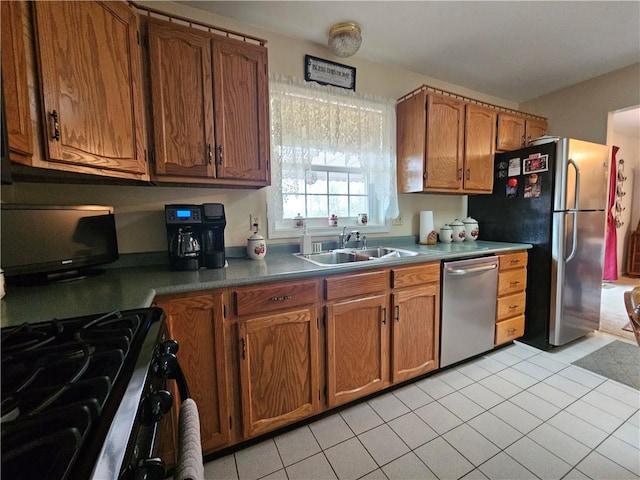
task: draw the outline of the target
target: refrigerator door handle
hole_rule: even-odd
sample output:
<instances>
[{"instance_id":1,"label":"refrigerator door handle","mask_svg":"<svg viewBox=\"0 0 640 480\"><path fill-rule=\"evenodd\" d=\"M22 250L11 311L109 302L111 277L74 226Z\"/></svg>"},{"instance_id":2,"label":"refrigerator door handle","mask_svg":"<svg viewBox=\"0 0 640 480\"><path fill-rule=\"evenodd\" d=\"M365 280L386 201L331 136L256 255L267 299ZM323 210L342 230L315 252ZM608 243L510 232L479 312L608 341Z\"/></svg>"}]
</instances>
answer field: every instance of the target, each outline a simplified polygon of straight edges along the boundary
<instances>
[{"instance_id":1,"label":"refrigerator door handle","mask_svg":"<svg viewBox=\"0 0 640 480\"><path fill-rule=\"evenodd\" d=\"M574 200L574 204L573 209L576 210L579 208L580 202L579 204L580 181L580 170L576 162L572 159L568 159L567 170L567 179L568 177L568 169L570 164L574 167L576 174L575 181Z\"/></svg>"},{"instance_id":2,"label":"refrigerator door handle","mask_svg":"<svg viewBox=\"0 0 640 480\"><path fill-rule=\"evenodd\" d=\"M577 241L578 243L577 232L578 228L577 221L577 216L578 218L577 212L568 212L573 216L572 227L572 247L569 255L565 258L565 262L571 261L574 257L576 253L577 249Z\"/></svg>"}]
</instances>

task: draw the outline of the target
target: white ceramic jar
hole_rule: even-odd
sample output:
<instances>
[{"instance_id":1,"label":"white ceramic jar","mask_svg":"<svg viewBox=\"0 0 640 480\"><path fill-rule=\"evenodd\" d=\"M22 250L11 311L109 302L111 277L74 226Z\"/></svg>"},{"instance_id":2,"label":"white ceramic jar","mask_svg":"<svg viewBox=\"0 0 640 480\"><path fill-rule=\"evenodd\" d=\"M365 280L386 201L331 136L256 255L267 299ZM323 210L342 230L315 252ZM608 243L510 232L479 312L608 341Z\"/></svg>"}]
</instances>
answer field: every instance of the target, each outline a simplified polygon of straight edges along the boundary
<instances>
[{"instance_id":1,"label":"white ceramic jar","mask_svg":"<svg viewBox=\"0 0 640 480\"><path fill-rule=\"evenodd\" d=\"M447 224L445 224L440 230L439 238L442 243L451 243L453 239L453 231L451 226Z\"/></svg>"},{"instance_id":2,"label":"white ceramic jar","mask_svg":"<svg viewBox=\"0 0 640 480\"><path fill-rule=\"evenodd\" d=\"M465 229L465 241L474 241L478 238L479 232L479 226L477 221L471 217L467 217L463 222Z\"/></svg>"},{"instance_id":3,"label":"white ceramic jar","mask_svg":"<svg viewBox=\"0 0 640 480\"><path fill-rule=\"evenodd\" d=\"M465 239L465 226L463 222L457 219L449 225L452 227L453 242L463 242Z\"/></svg>"},{"instance_id":4,"label":"white ceramic jar","mask_svg":"<svg viewBox=\"0 0 640 480\"><path fill-rule=\"evenodd\" d=\"M247 254L251 259L258 260L264 259L266 252L266 242L263 236L259 234L255 233L248 238L247 243Z\"/></svg>"}]
</instances>

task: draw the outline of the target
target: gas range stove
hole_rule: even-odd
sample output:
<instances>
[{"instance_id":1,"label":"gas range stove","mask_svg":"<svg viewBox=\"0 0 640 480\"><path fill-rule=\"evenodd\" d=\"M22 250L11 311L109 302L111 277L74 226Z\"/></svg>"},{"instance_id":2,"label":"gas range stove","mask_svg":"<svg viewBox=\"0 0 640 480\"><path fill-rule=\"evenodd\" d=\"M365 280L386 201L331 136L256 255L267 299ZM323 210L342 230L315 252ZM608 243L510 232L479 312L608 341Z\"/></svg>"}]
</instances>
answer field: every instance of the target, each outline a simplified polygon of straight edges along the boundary
<instances>
[{"instance_id":1,"label":"gas range stove","mask_svg":"<svg viewBox=\"0 0 640 480\"><path fill-rule=\"evenodd\" d=\"M1 426L2 474L3 478L40 479L77 479L134 478L136 469L146 468L145 461L154 456L156 424L171 407L173 401L166 401L166 377L163 373L161 357L172 354L162 342L164 333L164 313L158 308L150 308L1 328ZM152 469L165 471L154 458ZM162 400L160 406L155 395L162 391Z\"/></svg>"}]
</instances>

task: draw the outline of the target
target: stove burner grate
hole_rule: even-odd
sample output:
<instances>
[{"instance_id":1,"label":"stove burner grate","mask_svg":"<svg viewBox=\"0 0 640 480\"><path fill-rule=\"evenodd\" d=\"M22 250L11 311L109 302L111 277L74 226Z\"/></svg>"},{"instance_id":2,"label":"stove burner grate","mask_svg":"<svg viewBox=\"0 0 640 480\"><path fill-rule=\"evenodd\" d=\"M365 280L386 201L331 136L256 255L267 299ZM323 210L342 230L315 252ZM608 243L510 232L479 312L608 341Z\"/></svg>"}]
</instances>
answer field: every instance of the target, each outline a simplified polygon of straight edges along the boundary
<instances>
[{"instance_id":1,"label":"stove burner grate","mask_svg":"<svg viewBox=\"0 0 640 480\"><path fill-rule=\"evenodd\" d=\"M89 461L82 457L95 456L124 392L139 349L149 326L148 309L121 313L116 311L106 315L62 320L2 328L0 335L2 382L0 407L1 411L2 478L57 479L77 478L73 472L76 467Z\"/></svg>"}]
</instances>

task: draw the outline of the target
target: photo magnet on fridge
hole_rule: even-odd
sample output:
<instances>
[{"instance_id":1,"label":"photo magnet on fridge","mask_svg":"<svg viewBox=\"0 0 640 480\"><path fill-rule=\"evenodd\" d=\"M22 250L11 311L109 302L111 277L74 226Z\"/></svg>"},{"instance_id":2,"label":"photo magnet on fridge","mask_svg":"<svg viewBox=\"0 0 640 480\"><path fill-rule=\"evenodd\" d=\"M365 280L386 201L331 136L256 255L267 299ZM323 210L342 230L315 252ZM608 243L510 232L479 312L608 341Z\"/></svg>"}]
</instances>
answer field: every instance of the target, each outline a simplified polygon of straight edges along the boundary
<instances>
[{"instance_id":1,"label":"photo magnet on fridge","mask_svg":"<svg viewBox=\"0 0 640 480\"><path fill-rule=\"evenodd\" d=\"M539 198L541 193L541 180L539 176L535 173L526 176L526 184L524 189L523 198Z\"/></svg>"},{"instance_id":2,"label":"photo magnet on fridge","mask_svg":"<svg viewBox=\"0 0 640 480\"><path fill-rule=\"evenodd\" d=\"M506 186L506 197L509 198L514 198L518 196L518 180L515 178L510 178L507 183Z\"/></svg>"},{"instance_id":3,"label":"photo magnet on fridge","mask_svg":"<svg viewBox=\"0 0 640 480\"><path fill-rule=\"evenodd\" d=\"M538 154L531 154L528 158L524 160L523 169L523 174L527 174L546 171L548 170L548 155L542 155Z\"/></svg>"},{"instance_id":4,"label":"photo magnet on fridge","mask_svg":"<svg viewBox=\"0 0 640 480\"><path fill-rule=\"evenodd\" d=\"M508 177L512 177L520 175L521 165L521 159L519 158L513 158L509 160L508 165Z\"/></svg>"}]
</instances>

